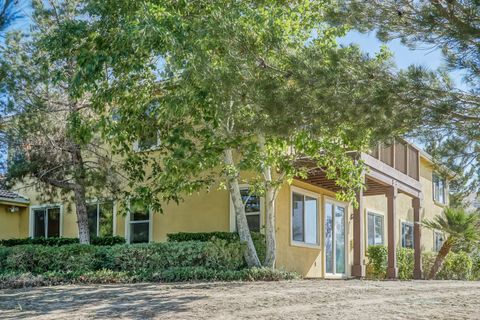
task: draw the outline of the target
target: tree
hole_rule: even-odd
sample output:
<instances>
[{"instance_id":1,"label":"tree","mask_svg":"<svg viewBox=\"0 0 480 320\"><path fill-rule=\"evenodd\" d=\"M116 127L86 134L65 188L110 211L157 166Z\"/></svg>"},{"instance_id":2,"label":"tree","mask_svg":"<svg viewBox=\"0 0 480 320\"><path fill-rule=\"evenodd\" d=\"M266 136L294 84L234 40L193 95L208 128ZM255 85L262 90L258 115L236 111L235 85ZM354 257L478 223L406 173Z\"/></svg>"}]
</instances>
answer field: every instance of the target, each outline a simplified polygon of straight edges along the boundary
<instances>
[{"instance_id":1,"label":"tree","mask_svg":"<svg viewBox=\"0 0 480 320\"><path fill-rule=\"evenodd\" d=\"M1 1L0 2L0 31L4 32L3 31L12 24L12 22L21 17L21 15L17 9L16 6L18 6L18 1L14 0L3 0Z\"/></svg>"},{"instance_id":2,"label":"tree","mask_svg":"<svg viewBox=\"0 0 480 320\"><path fill-rule=\"evenodd\" d=\"M478 228L478 215L466 213L463 209L449 208L445 208L443 216L438 216L433 220L422 222L425 226L433 230L441 231L447 235L447 237L442 246L436 258L428 277L430 279L434 279L436 275L441 268L446 257L453 247L460 245L464 247L477 242L480 240L480 231Z\"/></svg>"},{"instance_id":3,"label":"tree","mask_svg":"<svg viewBox=\"0 0 480 320\"><path fill-rule=\"evenodd\" d=\"M459 86L446 79L442 85L424 83L420 94L433 97L427 106L422 119L423 126L419 127L413 135L422 137L438 164L445 165L456 172L456 180L452 183L453 199L456 204L460 204L465 196L473 191L479 192L480 180L480 98L478 94L480 87L480 28L478 24L480 17L480 6L477 0L446 1L442 0L428 1L398 0L376 1L366 1L348 0L343 2L343 20L345 18L361 30L377 30L378 37L385 41L398 38L405 44L413 48L430 50L441 49L446 61L446 71L453 71L463 76L463 86ZM441 70L436 78L446 77ZM413 80L420 75L415 72ZM424 69L421 73L427 73Z\"/></svg>"},{"instance_id":4,"label":"tree","mask_svg":"<svg viewBox=\"0 0 480 320\"><path fill-rule=\"evenodd\" d=\"M241 240L247 244L245 257L249 266L260 265L249 231L239 185L244 181L253 186L253 193L266 197L266 225L267 253L264 265L273 267L275 263L275 228L274 201L281 186L297 177L304 177L313 169L321 168L339 187L339 198L353 201L356 190L362 187L361 175L363 167L351 155L352 150L363 151L380 139L407 130L415 114L407 113L410 101L388 103L403 84L400 76L391 72L390 54L385 51L373 58L361 53L357 47L339 47L334 40L344 33L346 28L329 26L324 16L337 7L329 1L292 1L288 6L282 1L226 1L221 3L205 0L192 5L186 2L92 1L87 2L85 14L88 18L61 28L51 36L50 43L59 56L74 52L80 67L71 80L77 91L92 91L95 108L106 120L112 118L105 113L115 113L115 118L106 129L114 149L125 157L125 169L130 174L132 193L145 199L155 209L161 210L162 202L181 201L185 195L219 184L228 189L235 209L237 229ZM152 152L139 152L132 147L133 140L160 140Z\"/></svg>"},{"instance_id":5,"label":"tree","mask_svg":"<svg viewBox=\"0 0 480 320\"><path fill-rule=\"evenodd\" d=\"M3 142L9 149L7 180L12 184L22 180L45 195L58 196L58 190L63 197L73 197L77 214L80 243L89 243L90 239L86 203L87 196L106 196L113 192L118 191L121 181L110 153L104 148L105 144L99 132L99 118L91 111L88 93L78 97L73 95L69 81L76 68L76 61L67 55L53 61L52 53L45 46L46 36L54 29L77 16L76 1L50 2L46 4L42 1L34 1L32 32L28 36L18 32L9 33L6 38L6 43L0 62L1 69L6 76L4 82L6 94L5 110L10 117L6 126Z\"/></svg>"}]
</instances>

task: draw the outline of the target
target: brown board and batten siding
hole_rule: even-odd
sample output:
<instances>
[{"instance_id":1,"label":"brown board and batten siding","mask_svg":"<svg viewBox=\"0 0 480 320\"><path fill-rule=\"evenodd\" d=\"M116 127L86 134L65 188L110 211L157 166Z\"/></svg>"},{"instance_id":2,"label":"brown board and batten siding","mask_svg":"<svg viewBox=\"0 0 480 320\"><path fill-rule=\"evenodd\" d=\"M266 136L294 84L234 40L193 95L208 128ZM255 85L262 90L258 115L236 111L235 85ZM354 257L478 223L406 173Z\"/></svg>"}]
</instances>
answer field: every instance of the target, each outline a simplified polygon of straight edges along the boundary
<instances>
[{"instance_id":1,"label":"brown board and batten siding","mask_svg":"<svg viewBox=\"0 0 480 320\"><path fill-rule=\"evenodd\" d=\"M416 148L401 140L395 140L394 143L388 144L381 144L374 148L370 154L370 155L388 165L416 180L419 180L419 153Z\"/></svg>"}]
</instances>

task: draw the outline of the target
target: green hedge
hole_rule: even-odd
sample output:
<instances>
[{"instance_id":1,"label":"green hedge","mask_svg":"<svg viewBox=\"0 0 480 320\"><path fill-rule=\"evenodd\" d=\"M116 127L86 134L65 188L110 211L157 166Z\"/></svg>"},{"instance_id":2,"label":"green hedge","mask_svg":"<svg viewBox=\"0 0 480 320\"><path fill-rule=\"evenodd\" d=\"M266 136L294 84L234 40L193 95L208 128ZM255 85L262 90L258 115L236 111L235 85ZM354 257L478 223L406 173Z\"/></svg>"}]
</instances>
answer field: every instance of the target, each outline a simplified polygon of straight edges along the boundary
<instances>
[{"instance_id":1,"label":"green hedge","mask_svg":"<svg viewBox=\"0 0 480 320\"><path fill-rule=\"evenodd\" d=\"M167 234L167 241L170 242L198 241L205 242L210 241L213 239L220 239L224 240L228 242L239 242L239 237L238 233L234 232L213 232L193 233L189 233L181 232L177 233ZM258 232L251 232L252 239L258 255L260 261L264 261L266 253L266 244L265 235Z\"/></svg>"},{"instance_id":2,"label":"green hedge","mask_svg":"<svg viewBox=\"0 0 480 320\"><path fill-rule=\"evenodd\" d=\"M239 280L247 281L293 279L299 277L294 273L262 268L247 269L243 256L245 246L238 241L230 241L216 238L209 241L190 241L126 245L104 246L88 246L77 244L62 245L57 247L42 245L18 245L10 247L0 246L0 288L79 283L126 283L146 281L193 281L198 280L211 281L220 280L224 281Z\"/></svg>"},{"instance_id":3,"label":"green hedge","mask_svg":"<svg viewBox=\"0 0 480 320\"><path fill-rule=\"evenodd\" d=\"M39 238L30 238L14 239L0 240L0 245L9 247L21 245L33 245L56 246L61 246L80 243L78 238L69 238L57 237L45 238L41 237ZM108 246L119 244L124 244L126 240L122 237L114 236L108 236L104 237L91 237L91 245Z\"/></svg>"},{"instance_id":4,"label":"green hedge","mask_svg":"<svg viewBox=\"0 0 480 320\"><path fill-rule=\"evenodd\" d=\"M178 267L154 272L146 272L139 274L108 270L103 270L91 271L83 273L65 272L48 272L40 275L36 275L31 273L10 273L0 274L0 289L69 284L110 283L162 282L203 281L273 281L299 279L298 275L294 273L266 268L256 268L237 270L218 270L201 267Z\"/></svg>"},{"instance_id":5,"label":"green hedge","mask_svg":"<svg viewBox=\"0 0 480 320\"><path fill-rule=\"evenodd\" d=\"M476 263L469 254L463 252L455 253L451 251L447 256L441 269L437 275L437 279L450 280L471 280L480 279L480 266L476 264L480 262L480 257ZM378 279L384 279L386 276L388 249L384 246L369 246L367 252L368 261L367 268L367 278ZM400 248L397 251L397 265L399 269L399 278L403 280L413 279L414 259L414 249ZM422 254L422 261L424 273L426 276L431 269L436 257L436 253L427 252Z\"/></svg>"},{"instance_id":6,"label":"green hedge","mask_svg":"<svg viewBox=\"0 0 480 320\"><path fill-rule=\"evenodd\" d=\"M100 270L107 270L138 273L154 271L176 267L204 267L214 269L220 269L239 270L245 266L243 258L243 246L239 243L229 243L224 240L216 240L212 242L179 242L108 246L88 246L77 244L66 245L58 247L31 245L8 247L0 247L0 273L13 272L30 272L34 274L41 274L47 272L74 272L82 273Z\"/></svg>"}]
</instances>

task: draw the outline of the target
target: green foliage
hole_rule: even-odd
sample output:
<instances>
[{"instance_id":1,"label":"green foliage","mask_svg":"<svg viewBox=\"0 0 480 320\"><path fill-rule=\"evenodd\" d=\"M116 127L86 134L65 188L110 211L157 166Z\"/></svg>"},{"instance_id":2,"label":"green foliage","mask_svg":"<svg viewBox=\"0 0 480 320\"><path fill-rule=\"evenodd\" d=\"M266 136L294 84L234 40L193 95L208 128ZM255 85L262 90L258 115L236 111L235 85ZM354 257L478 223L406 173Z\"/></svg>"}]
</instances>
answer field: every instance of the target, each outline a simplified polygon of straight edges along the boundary
<instances>
[{"instance_id":1,"label":"green foliage","mask_svg":"<svg viewBox=\"0 0 480 320\"><path fill-rule=\"evenodd\" d=\"M128 272L123 272L107 270L100 270L81 273L65 272L61 271L57 272L47 272L40 275L36 275L31 273L23 273L13 272L0 274L0 289L58 285L71 284L101 284L147 282L170 282L193 281L274 281L300 279L295 273L267 268L256 268L237 270L218 270L201 267L177 267L154 272L149 271L135 274Z\"/></svg>"},{"instance_id":2,"label":"green foliage","mask_svg":"<svg viewBox=\"0 0 480 320\"><path fill-rule=\"evenodd\" d=\"M126 283L148 281L172 282L177 281L231 281L235 280L252 281L275 281L285 279L297 279L298 275L288 272L266 268L245 269L245 262L243 256L244 246L237 241L228 241L224 239L214 238L208 241L186 241L136 245L94 246L75 244L65 245L57 247L40 245L19 245L10 247L0 246L0 288L79 283Z\"/></svg>"},{"instance_id":3,"label":"green foliage","mask_svg":"<svg viewBox=\"0 0 480 320\"><path fill-rule=\"evenodd\" d=\"M456 173L450 189L454 194L451 200L456 205L466 205L463 201L466 195L479 192L480 182L480 163L479 159L480 141L480 103L478 97L478 91L480 84L480 48L478 44L478 34L479 30L477 22L480 17L480 6L477 0L455 1L370 0L372 1L344 0L344 18L361 30L375 30L379 38L384 41L399 39L408 46L418 49L438 49L443 55L447 64L433 74L429 71L417 68L405 78L412 90L407 91L411 99L422 101L417 108L423 109L419 118L421 124L412 135L417 139L423 140L437 163L445 165ZM445 75L445 71L455 71L462 74L462 86ZM401 87L398 95L402 96Z\"/></svg>"},{"instance_id":4,"label":"green foliage","mask_svg":"<svg viewBox=\"0 0 480 320\"><path fill-rule=\"evenodd\" d=\"M480 250L477 250L472 256L472 264L473 262L472 269L472 280L480 280Z\"/></svg>"},{"instance_id":5,"label":"green foliage","mask_svg":"<svg viewBox=\"0 0 480 320\"><path fill-rule=\"evenodd\" d=\"M393 103L398 87L388 51L384 50L373 58L365 55L355 46L339 47L335 39L344 34L349 25L331 25L325 17L338 9L336 2L304 0L291 2L287 7L283 2L231 1L216 3L201 0L195 7L184 3L147 1L141 6L133 1L122 2L90 0L86 2L85 13L95 19L72 21L49 34L48 48L59 56L74 55L80 66L72 78L72 86L80 94L92 91L93 106L104 116L101 122L115 150L125 156L124 168L131 178L132 192L148 201L158 211L166 201L181 201L183 196L212 185L214 181L248 170L253 175L246 181L261 193L268 187L277 186L298 176L307 174L307 168L298 165L299 158L311 157L313 164L323 167L328 177L337 181L342 200L354 200L354 190L361 187L361 166L346 153L352 150L363 151L379 140L404 131L411 113L399 114L409 102ZM162 141L156 152L132 152L132 142L151 133ZM235 164L224 164L224 153L227 149L236 152ZM278 180L266 181L262 171L267 168L279 173ZM261 145L259 135L264 137L265 145ZM111 75L106 79L105 70Z\"/></svg>"},{"instance_id":6,"label":"green foliage","mask_svg":"<svg viewBox=\"0 0 480 320\"><path fill-rule=\"evenodd\" d=\"M467 252L450 252L446 257L440 270L436 275L435 279L449 280L476 280L475 275L478 271L478 267L475 266L475 257L470 256ZM422 257L423 267L426 272L430 270L434 263L436 258L437 253L425 253Z\"/></svg>"},{"instance_id":7,"label":"green foliage","mask_svg":"<svg viewBox=\"0 0 480 320\"><path fill-rule=\"evenodd\" d=\"M194 241L198 241L205 242L210 241L214 238L225 240L231 242L239 241L239 237L237 233L229 232L212 232L194 233L181 232L175 233L167 234L167 241L172 242Z\"/></svg>"},{"instance_id":8,"label":"green foliage","mask_svg":"<svg viewBox=\"0 0 480 320\"><path fill-rule=\"evenodd\" d=\"M0 263L0 272L30 272L37 274L53 271L78 272L82 273L104 269L125 272L136 272L161 270L176 267L203 267L215 269L225 269L238 270L245 266L243 258L243 246L238 243L228 243L224 240L218 239L210 242L173 242L153 244L104 246L93 246L74 244L57 247L34 245L20 245L12 247L0 247L0 255L3 259Z\"/></svg>"},{"instance_id":9,"label":"green foliage","mask_svg":"<svg viewBox=\"0 0 480 320\"><path fill-rule=\"evenodd\" d=\"M78 238L71 238L55 237L45 238L41 237L39 238L32 238L12 239L0 240L0 245L9 247L13 246L30 244L33 245L58 246L80 243ZM107 236L103 237L92 237L90 245L109 246L120 244L124 244L126 240L122 237L116 236Z\"/></svg>"},{"instance_id":10,"label":"green foliage","mask_svg":"<svg viewBox=\"0 0 480 320\"><path fill-rule=\"evenodd\" d=\"M367 277L377 279L383 279L386 277L387 263L388 252L386 246L378 245L373 246L369 246L367 250L367 254L366 255L368 259L367 268Z\"/></svg>"},{"instance_id":11,"label":"green foliage","mask_svg":"<svg viewBox=\"0 0 480 320\"><path fill-rule=\"evenodd\" d=\"M478 227L479 219L479 215L475 214L471 214L460 208L445 208L443 215L439 215L434 218L434 220L424 220L423 225L433 230L437 230L446 233L448 236L446 241L450 243L451 245L459 247L466 248L480 240L480 228Z\"/></svg>"},{"instance_id":12,"label":"green foliage","mask_svg":"<svg viewBox=\"0 0 480 320\"><path fill-rule=\"evenodd\" d=\"M386 275L388 259L388 251L387 246L377 245L375 246L369 246L367 250L367 256L368 260L367 267L367 277L375 279L384 279ZM412 249L402 248L397 248L397 263L399 275L399 279L404 280L412 278L413 274L413 268L414 264L413 255L414 251Z\"/></svg>"},{"instance_id":13,"label":"green foliage","mask_svg":"<svg viewBox=\"0 0 480 320\"><path fill-rule=\"evenodd\" d=\"M480 267L478 264L480 260L478 257L471 257L468 253L462 252L455 253L451 251L447 256L441 270L437 275L436 279L449 280L473 280L478 279ZM385 279L387 267L387 256L388 252L386 246L369 246L367 252L368 261L367 268L367 278L376 279ZM399 271L399 279L406 280L413 278L414 262L414 250L406 248L397 248L397 264ZM422 255L423 272L428 272L433 265L437 254L432 252L424 252ZM476 260L477 265L474 264Z\"/></svg>"},{"instance_id":14,"label":"green foliage","mask_svg":"<svg viewBox=\"0 0 480 320\"><path fill-rule=\"evenodd\" d=\"M404 280L412 279L413 277L414 265L414 251L413 249L405 248L398 248L397 251L397 259L398 273L399 279Z\"/></svg>"},{"instance_id":15,"label":"green foliage","mask_svg":"<svg viewBox=\"0 0 480 320\"><path fill-rule=\"evenodd\" d=\"M189 233L179 232L181 233L167 234L167 241L175 241L179 242L186 241L211 241L215 239L220 239L225 240L228 242L238 242L239 238L238 233L234 232L216 232L194 233ZM252 239L257 252L258 257L262 262L265 258L266 250L265 235L261 233L257 232L251 232Z\"/></svg>"},{"instance_id":16,"label":"green foliage","mask_svg":"<svg viewBox=\"0 0 480 320\"><path fill-rule=\"evenodd\" d=\"M100 236L102 237L92 236L90 242L91 245L104 246L111 246L119 244L125 244L125 238L118 236Z\"/></svg>"}]
</instances>

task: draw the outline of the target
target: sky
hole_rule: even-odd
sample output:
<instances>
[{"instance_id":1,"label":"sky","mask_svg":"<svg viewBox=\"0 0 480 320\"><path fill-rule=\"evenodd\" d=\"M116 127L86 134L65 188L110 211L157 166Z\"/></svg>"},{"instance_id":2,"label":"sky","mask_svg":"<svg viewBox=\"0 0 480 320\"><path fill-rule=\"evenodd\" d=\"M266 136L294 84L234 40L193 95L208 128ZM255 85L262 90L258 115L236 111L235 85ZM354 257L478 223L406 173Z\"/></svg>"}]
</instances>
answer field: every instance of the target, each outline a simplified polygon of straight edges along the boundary
<instances>
[{"instance_id":1,"label":"sky","mask_svg":"<svg viewBox=\"0 0 480 320\"><path fill-rule=\"evenodd\" d=\"M398 69L404 69L413 64L426 67L430 70L434 70L445 65L445 61L439 48L433 48L435 49L425 47L414 50L405 46L398 40L394 40L387 43L386 44L394 54L394 60ZM350 31L345 37L338 39L339 43L343 45L347 45L352 43L359 45L362 50L372 55L379 52L383 43L377 39L374 31L367 33L361 33L357 31ZM450 72L450 75L457 87L466 89L462 82L462 76L460 72Z\"/></svg>"},{"instance_id":2,"label":"sky","mask_svg":"<svg viewBox=\"0 0 480 320\"><path fill-rule=\"evenodd\" d=\"M393 40L386 44L394 54L394 58L398 68L404 69L405 68L412 64L427 66L431 69L435 69L439 67L444 63L440 50L424 49L413 50L400 43L400 40ZM339 43L346 45L353 43L358 45L366 52L372 55L380 51L380 48L383 43L377 39L373 31L365 34L355 31L351 31L343 38L339 39Z\"/></svg>"}]
</instances>

